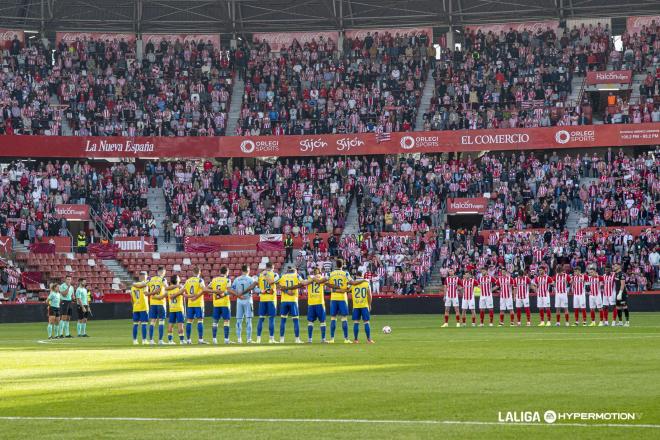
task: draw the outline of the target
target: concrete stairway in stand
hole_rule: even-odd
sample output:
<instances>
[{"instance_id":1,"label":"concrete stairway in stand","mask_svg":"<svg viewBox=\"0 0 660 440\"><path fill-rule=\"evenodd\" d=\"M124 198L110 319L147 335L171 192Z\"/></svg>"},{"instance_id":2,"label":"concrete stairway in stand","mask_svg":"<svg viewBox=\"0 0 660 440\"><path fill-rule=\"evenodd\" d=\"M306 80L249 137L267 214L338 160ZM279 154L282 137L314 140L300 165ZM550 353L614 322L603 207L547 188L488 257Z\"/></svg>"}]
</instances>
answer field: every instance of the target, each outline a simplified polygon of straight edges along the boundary
<instances>
[{"instance_id":1,"label":"concrete stairway in stand","mask_svg":"<svg viewBox=\"0 0 660 440\"><path fill-rule=\"evenodd\" d=\"M159 252L176 252L176 246L173 236L170 243L164 243L164 232L163 221L167 218L166 209L166 203L164 194L162 188L149 188L147 196L147 204L154 217L159 232L158 241L158 248Z\"/></svg>"},{"instance_id":2,"label":"concrete stairway in stand","mask_svg":"<svg viewBox=\"0 0 660 440\"><path fill-rule=\"evenodd\" d=\"M644 82L647 75L647 71L642 73L638 73L633 76L631 87L631 92L629 100L630 104L638 104L640 97L640 87Z\"/></svg>"},{"instance_id":3,"label":"concrete stairway in stand","mask_svg":"<svg viewBox=\"0 0 660 440\"><path fill-rule=\"evenodd\" d=\"M415 123L415 127L414 131L423 131L424 127L424 114L428 112L431 106L431 99L434 94L435 85L435 81L431 74L433 72L429 69L427 73L427 79L424 85L422 93L421 100L418 110Z\"/></svg>"},{"instance_id":4,"label":"concrete stairway in stand","mask_svg":"<svg viewBox=\"0 0 660 440\"><path fill-rule=\"evenodd\" d=\"M358 209L357 204L357 200L353 199L348 211L345 226L342 232L342 237L347 236L354 234L358 234L359 232Z\"/></svg>"},{"instance_id":5,"label":"concrete stairway in stand","mask_svg":"<svg viewBox=\"0 0 660 440\"><path fill-rule=\"evenodd\" d=\"M61 121L62 135L65 136L69 136L73 135L73 131L69 125L68 121L66 117L62 117ZM60 104L59 99L57 95L51 95L49 99L50 105L53 106L59 106Z\"/></svg>"},{"instance_id":6,"label":"concrete stairway in stand","mask_svg":"<svg viewBox=\"0 0 660 440\"><path fill-rule=\"evenodd\" d=\"M439 267L435 264L431 271L431 279L428 285L424 289L424 293L434 294L440 292L443 285L440 275L439 271Z\"/></svg>"},{"instance_id":7,"label":"concrete stairway in stand","mask_svg":"<svg viewBox=\"0 0 660 440\"><path fill-rule=\"evenodd\" d=\"M567 99L568 103L576 103L580 97L580 93L586 80L586 76L573 76L571 83L571 92Z\"/></svg>"},{"instance_id":8,"label":"concrete stairway in stand","mask_svg":"<svg viewBox=\"0 0 660 440\"><path fill-rule=\"evenodd\" d=\"M245 84L244 81L236 76L233 84L226 131L226 135L231 136L235 136L242 105L242 100L245 88Z\"/></svg>"},{"instance_id":9,"label":"concrete stairway in stand","mask_svg":"<svg viewBox=\"0 0 660 440\"><path fill-rule=\"evenodd\" d=\"M29 251L29 242L27 241L24 243L19 241L20 240L15 240L13 246L13 251L16 253L28 253ZM25 243L28 243L27 246Z\"/></svg>"},{"instance_id":10,"label":"concrete stairway in stand","mask_svg":"<svg viewBox=\"0 0 660 440\"><path fill-rule=\"evenodd\" d=\"M569 212L566 223L566 227L568 230L570 236L572 236L576 233L579 228L579 220L582 212L578 212L571 209ZM591 184L591 183L599 180L596 178L585 177L581 178L579 183L580 187L584 185L588 188Z\"/></svg>"}]
</instances>

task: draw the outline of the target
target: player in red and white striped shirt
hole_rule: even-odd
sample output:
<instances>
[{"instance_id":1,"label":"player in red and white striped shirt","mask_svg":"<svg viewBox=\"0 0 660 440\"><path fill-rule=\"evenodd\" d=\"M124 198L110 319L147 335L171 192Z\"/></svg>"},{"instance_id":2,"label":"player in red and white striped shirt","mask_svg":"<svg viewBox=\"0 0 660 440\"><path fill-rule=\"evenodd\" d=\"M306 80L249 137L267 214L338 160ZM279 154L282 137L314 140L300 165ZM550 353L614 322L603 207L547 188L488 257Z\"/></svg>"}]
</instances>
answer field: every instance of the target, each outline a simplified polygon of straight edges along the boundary
<instances>
[{"instance_id":1,"label":"player in red and white striped shirt","mask_svg":"<svg viewBox=\"0 0 660 440\"><path fill-rule=\"evenodd\" d=\"M539 311L540 319L539 326L551 326L550 292L553 282L554 282L553 277L547 275L546 268L542 266L539 269L539 275L533 279L533 288L537 296L537 306ZM547 312L547 323L544 319Z\"/></svg>"},{"instance_id":2,"label":"player in red and white striped shirt","mask_svg":"<svg viewBox=\"0 0 660 440\"><path fill-rule=\"evenodd\" d=\"M561 310L564 309L565 323L566 326L570 326L569 318L568 297L568 292L571 281L571 276L564 272L564 267L561 265L557 265L557 272L554 277L555 304L556 314L556 325L559 326L561 319Z\"/></svg>"},{"instance_id":3,"label":"player in red and white striped shirt","mask_svg":"<svg viewBox=\"0 0 660 440\"><path fill-rule=\"evenodd\" d=\"M598 326L603 326L602 295L602 277L597 273L596 268L593 266L588 269L589 301L590 315L591 321L590 326L596 326L595 315L596 309L599 314L599 322Z\"/></svg>"},{"instance_id":4,"label":"player in red and white striped shirt","mask_svg":"<svg viewBox=\"0 0 660 440\"><path fill-rule=\"evenodd\" d=\"M586 301L585 294L587 281L585 275L581 273L580 267L576 265L571 282L571 291L573 295L573 302L575 321L574 325L579 325L579 315L581 309L582 311L582 322L585 327L586 325Z\"/></svg>"},{"instance_id":5,"label":"player in red and white striped shirt","mask_svg":"<svg viewBox=\"0 0 660 440\"><path fill-rule=\"evenodd\" d=\"M443 287L445 308L444 313L444 323L442 327L448 327L449 311L452 306L454 308L456 319L456 326L460 328L460 319L458 295L458 289L461 281L459 277L455 275L455 271L453 269L449 269L447 278L445 280L445 286Z\"/></svg>"},{"instance_id":6,"label":"player in red and white striped shirt","mask_svg":"<svg viewBox=\"0 0 660 440\"><path fill-rule=\"evenodd\" d=\"M603 305L603 311L604 325L607 326L609 318L609 309L611 309L613 314L613 326L617 319L616 299L615 276L610 265L605 267L605 273L603 276L603 293L602 297Z\"/></svg>"},{"instance_id":7,"label":"player in red and white striped shirt","mask_svg":"<svg viewBox=\"0 0 660 440\"><path fill-rule=\"evenodd\" d=\"M493 310L493 289L497 282L497 280L489 274L487 268L483 267L481 270L481 274L478 280L481 291L479 300L480 318L480 326L484 325L485 310L487 309L489 313L489 320L490 318L489 326L493 326L494 311Z\"/></svg>"},{"instance_id":8,"label":"player in red and white striped shirt","mask_svg":"<svg viewBox=\"0 0 660 440\"><path fill-rule=\"evenodd\" d=\"M514 280L514 283L516 295L516 307L517 325L521 327L521 315L522 309L524 306L527 322L527 326L531 326L531 315L529 303L529 292L532 281L530 277L521 272Z\"/></svg>"},{"instance_id":9,"label":"player in red and white striped shirt","mask_svg":"<svg viewBox=\"0 0 660 440\"><path fill-rule=\"evenodd\" d=\"M510 325L513 326L514 324L513 289L513 284L514 280L506 270L502 268L501 274L497 279L497 287L499 291L499 299L500 321L499 326L504 326L504 313L508 310L510 314Z\"/></svg>"},{"instance_id":10,"label":"player in red and white striped shirt","mask_svg":"<svg viewBox=\"0 0 660 440\"><path fill-rule=\"evenodd\" d=\"M461 279L462 302L461 306L462 312L462 320L463 326L466 326L466 318L467 310L470 310L472 323L472 327L476 326L475 304L474 293L474 288L478 285L478 281L473 277L471 271L466 271L462 280Z\"/></svg>"}]
</instances>

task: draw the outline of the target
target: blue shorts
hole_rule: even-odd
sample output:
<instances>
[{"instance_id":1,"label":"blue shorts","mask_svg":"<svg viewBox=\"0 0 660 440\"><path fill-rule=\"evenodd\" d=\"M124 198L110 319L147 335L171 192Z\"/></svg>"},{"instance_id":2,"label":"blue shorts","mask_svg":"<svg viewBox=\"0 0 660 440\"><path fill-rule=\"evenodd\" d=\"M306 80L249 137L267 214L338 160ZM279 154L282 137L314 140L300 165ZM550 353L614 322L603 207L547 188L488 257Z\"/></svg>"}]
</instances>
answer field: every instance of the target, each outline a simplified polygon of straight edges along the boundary
<instances>
[{"instance_id":1,"label":"blue shorts","mask_svg":"<svg viewBox=\"0 0 660 440\"><path fill-rule=\"evenodd\" d=\"M166 315L165 306L163 305L150 305L149 312L149 319L162 319L162 320L166 319Z\"/></svg>"},{"instance_id":2,"label":"blue shorts","mask_svg":"<svg viewBox=\"0 0 660 440\"><path fill-rule=\"evenodd\" d=\"M203 319L204 317L203 307L188 307L187 312L187 319Z\"/></svg>"},{"instance_id":3,"label":"blue shorts","mask_svg":"<svg viewBox=\"0 0 660 440\"><path fill-rule=\"evenodd\" d=\"M236 304L237 308L236 315L236 319L241 320L244 318L253 318L253 303L250 301L237 300Z\"/></svg>"},{"instance_id":4,"label":"blue shorts","mask_svg":"<svg viewBox=\"0 0 660 440\"><path fill-rule=\"evenodd\" d=\"M316 305L309 305L307 311L307 320L310 322L314 322L317 318L321 323L325 322L326 318L326 312L324 306L320 304Z\"/></svg>"},{"instance_id":5,"label":"blue shorts","mask_svg":"<svg viewBox=\"0 0 660 440\"><path fill-rule=\"evenodd\" d=\"M268 302L260 302L259 305L258 313L259 317L275 317L277 314L276 305L275 303L271 301L266 301Z\"/></svg>"},{"instance_id":6,"label":"blue shorts","mask_svg":"<svg viewBox=\"0 0 660 440\"><path fill-rule=\"evenodd\" d=\"M355 321L361 320L364 321L369 321L370 317L370 313L368 308L364 307L365 308L354 308L352 312L352 319Z\"/></svg>"},{"instance_id":7,"label":"blue shorts","mask_svg":"<svg viewBox=\"0 0 660 440\"><path fill-rule=\"evenodd\" d=\"M341 300L330 300L330 315L333 317L338 316L336 315L347 316L348 314L348 305L347 301Z\"/></svg>"},{"instance_id":8,"label":"blue shorts","mask_svg":"<svg viewBox=\"0 0 660 440\"><path fill-rule=\"evenodd\" d=\"M219 321L220 319L225 320L230 320L231 316L230 307L223 306L221 307L214 307L213 312L213 316L212 314L213 321Z\"/></svg>"},{"instance_id":9,"label":"blue shorts","mask_svg":"<svg viewBox=\"0 0 660 440\"><path fill-rule=\"evenodd\" d=\"M170 312L169 315L169 321L168 319L169 324L182 323L184 322L184 317L183 312Z\"/></svg>"},{"instance_id":10,"label":"blue shorts","mask_svg":"<svg viewBox=\"0 0 660 440\"><path fill-rule=\"evenodd\" d=\"M147 322L149 321L149 317L147 312L145 311L142 311L138 312L133 312L133 322Z\"/></svg>"},{"instance_id":11,"label":"blue shorts","mask_svg":"<svg viewBox=\"0 0 660 440\"><path fill-rule=\"evenodd\" d=\"M298 305L296 302L282 302L280 306L280 315L282 316L289 315L293 317L297 317L299 316L299 312Z\"/></svg>"}]
</instances>

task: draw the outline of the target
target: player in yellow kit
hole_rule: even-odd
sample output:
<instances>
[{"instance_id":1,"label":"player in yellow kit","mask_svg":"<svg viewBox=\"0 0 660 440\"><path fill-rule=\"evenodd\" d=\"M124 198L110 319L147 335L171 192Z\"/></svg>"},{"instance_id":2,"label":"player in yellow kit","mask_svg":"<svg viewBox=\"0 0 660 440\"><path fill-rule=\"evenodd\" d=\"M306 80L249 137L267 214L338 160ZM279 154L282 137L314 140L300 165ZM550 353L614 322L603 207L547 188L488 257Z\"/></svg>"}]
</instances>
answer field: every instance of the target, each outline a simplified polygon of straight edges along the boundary
<instances>
[{"instance_id":1,"label":"player in yellow kit","mask_svg":"<svg viewBox=\"0 0 660 440\"><path fill-rule=\"evenodd\" d=\"M225 345L230 343L229 337L230 329L231 308L230 295L235 295L235 293L230 287L232 282L227 275L228 271L227 267L223 266L220 270L220 276L213 278L209 286L209 290L212 295L213 301L213 322L212 326L213 344L217 344L217 337L218 323L221 318L223 319L224 337Z\"/></svg>"},{"instance_id":2,"label":"player in yellow kit","mask_svg":"<svg viewBox=\"0 0 660 440\"><path fill-rule=\"evenodd\" d=\"M369 281L362 279L356 284L351 287L351 295L353 307L352 316L354 323L353 327L354 339L354 343L358 343L359 323L362 319L367 340L367 343L375 343L371 338L370 323L370 312L372 301L372 296ZM363 272L361 271L357 274L361 279L363 276Z\"/></svg>"},{"instance_id":3,"label":"player in yellow kit","mask_svg":"<svg viewBox=\"0 0 660 440\"><path fill-rule=\"evenodd\" d=\"M184 295L188 300L187 309L186 339L188 344L192 343L191 338L193 321L197 319L198 341L199 344L209 344L203 338L204 322L203 324L204 314L204 294L206 290L204 282L201 276L201 269L197 266L193 268L193 276L187 279L184 285Z\"/></svg>"},{"instance_id":4,"label":"player in yellow kit","mask_svg":"<svg viewBox=\"0 0 660 440\"><path fill-rule=\"evenodd\" d=\"M173 336L173 327L175 323L177 325L180 344L185 344L183 327L184 319L184 304L185 298L183 295L185 291L183 289L180 283L180 277L177 275L172 275L170 279L170 284L165 288L168 301L169 310L168 329L168 345L174 345Z\"/></svg>"},{"instance_id":5,"label":"player in yellow kit","mask_svg":"<svg viewBox=\"0 0 660 440\"><path fill-rule=\"evenodd\" d=\"M331 322L330 329L330 338L329 343L334 343L334 337L336 329L336 322L337 316L340 316L342 323L342 329L344 337L344 343L349 344L353 342L348 338L348 324L347 320L348 312L348 305L347 294L348 288L356 283L351 277L349 273L343 269L343 260L337 258L336 263L336 269L329 273L328 282L331 290L330 307Z\"/></svg>"},{"instance_id":6,"label":"player in yellow kit","mask_svg":"<svg viewBox=\"0 0 660 440\"><path fill-rule=\"evenodd\" d=\"M312 343L312 339L314 327L314 322L318 319L320 324L321 338L322 343L326 343L326 315L324 293L324 284L329 280L323 277L320 268L316 267L313 272L313 275L304 282L307 288L308 307L307 309L308 331L308 343Z\"/></svg>"},{"instance_id":7,"label":"player in yellow kit","mask_svg":"<svg viewBox=\"0 0 660 440\"><path fill-rule=\"evenodd\" d=\"M297 271L295 267L290 267L289 271L280 278L277 284L282 292L281 296L280 315L281 319L280 324L280 343L284 343L284 337L286 325L286 320L290 314L293 320L294 328L295 343L303 343L300 339L299 313L298 302L298 288L303 281Z\"/></svg>"},{"instance_id":8,"label":"player in yellow kit","mask_svg":"<svg viewBox=\"0 0 660 440\"><path fill-rule=\"evenodd\" d=\"M132 285L130 293L131 297L133 316L133 344L138 346L138 328L141 324L142 334L142 344L148 344L147 335L147 324L149 320L148 316L149 302L147 294L147 272L140 272L140 281Z\"/></svg>"},{"instance_id":9,"label":"player in yellow kit","mask_svg":"<svg viewBox=\"0 0 660 440\"><path fill-rule=\"evenodd\" d=\"M259 308L258 310L259 318L257 326L257 337L256 342L260 344L264 320L266 316L268 317L269 343L275 343L274 336L274 323L277 312L277 283L279 279L279 275L273 271L273 263L267 262L264 271L259 274L257 284L259 299Z\"/></svg>"},{"instance_id":10,"label":"player in yellow kit","mask_svg":"<svg viewBox=\"0 0 660 440\"><path fill-rule=\"evenodd\" d=\"M149 300L150 304L149 309L149 317L150 321L149 332L149 336L150 344L154 345L154 327L158 322L159 345L164 344L163 340L166 315L166 301L167 301L165 289L167 285L165 277L165 268L161 266L157 271L157 275L150 278L148 282L148 291L147 295L150 296Z\"/></svg>"}]
</instances>

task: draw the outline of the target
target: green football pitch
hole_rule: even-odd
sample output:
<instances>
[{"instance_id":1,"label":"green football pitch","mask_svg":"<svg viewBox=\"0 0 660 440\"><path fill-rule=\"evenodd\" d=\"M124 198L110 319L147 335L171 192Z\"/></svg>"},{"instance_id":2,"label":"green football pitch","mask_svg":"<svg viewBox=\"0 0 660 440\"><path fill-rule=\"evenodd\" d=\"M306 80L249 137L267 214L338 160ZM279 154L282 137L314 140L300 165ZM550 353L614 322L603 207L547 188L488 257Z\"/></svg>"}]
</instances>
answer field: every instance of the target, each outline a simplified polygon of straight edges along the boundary
<instances>
[{"instance_id":1,"label":"green football pitch","mask_svg":"<svg viewBox=\"0 0 660 440\"><path fill-rule=\"evenodd\" d=\"M46 324L0 324L0 439L92 438L157 439L244 438L489 438L660 438L660 314L633 314L631 328L588 327L514 328L440 328L441 316L375 316L373 323L376 344L293 345L169 346L132 346L130 321L93 321L88 324L89 339L45 340ZM626 419L592 420L563 418L550 425L543 420L545 413L627 413ZM379 331L386 324L394 330L387 336ZM292 328L289 322L286 338L292 342ZM206 321L206 333L210 336L210 321ZM306 326L302 324L303 340L306 336Z\"/></svg>"}]
</instances>

